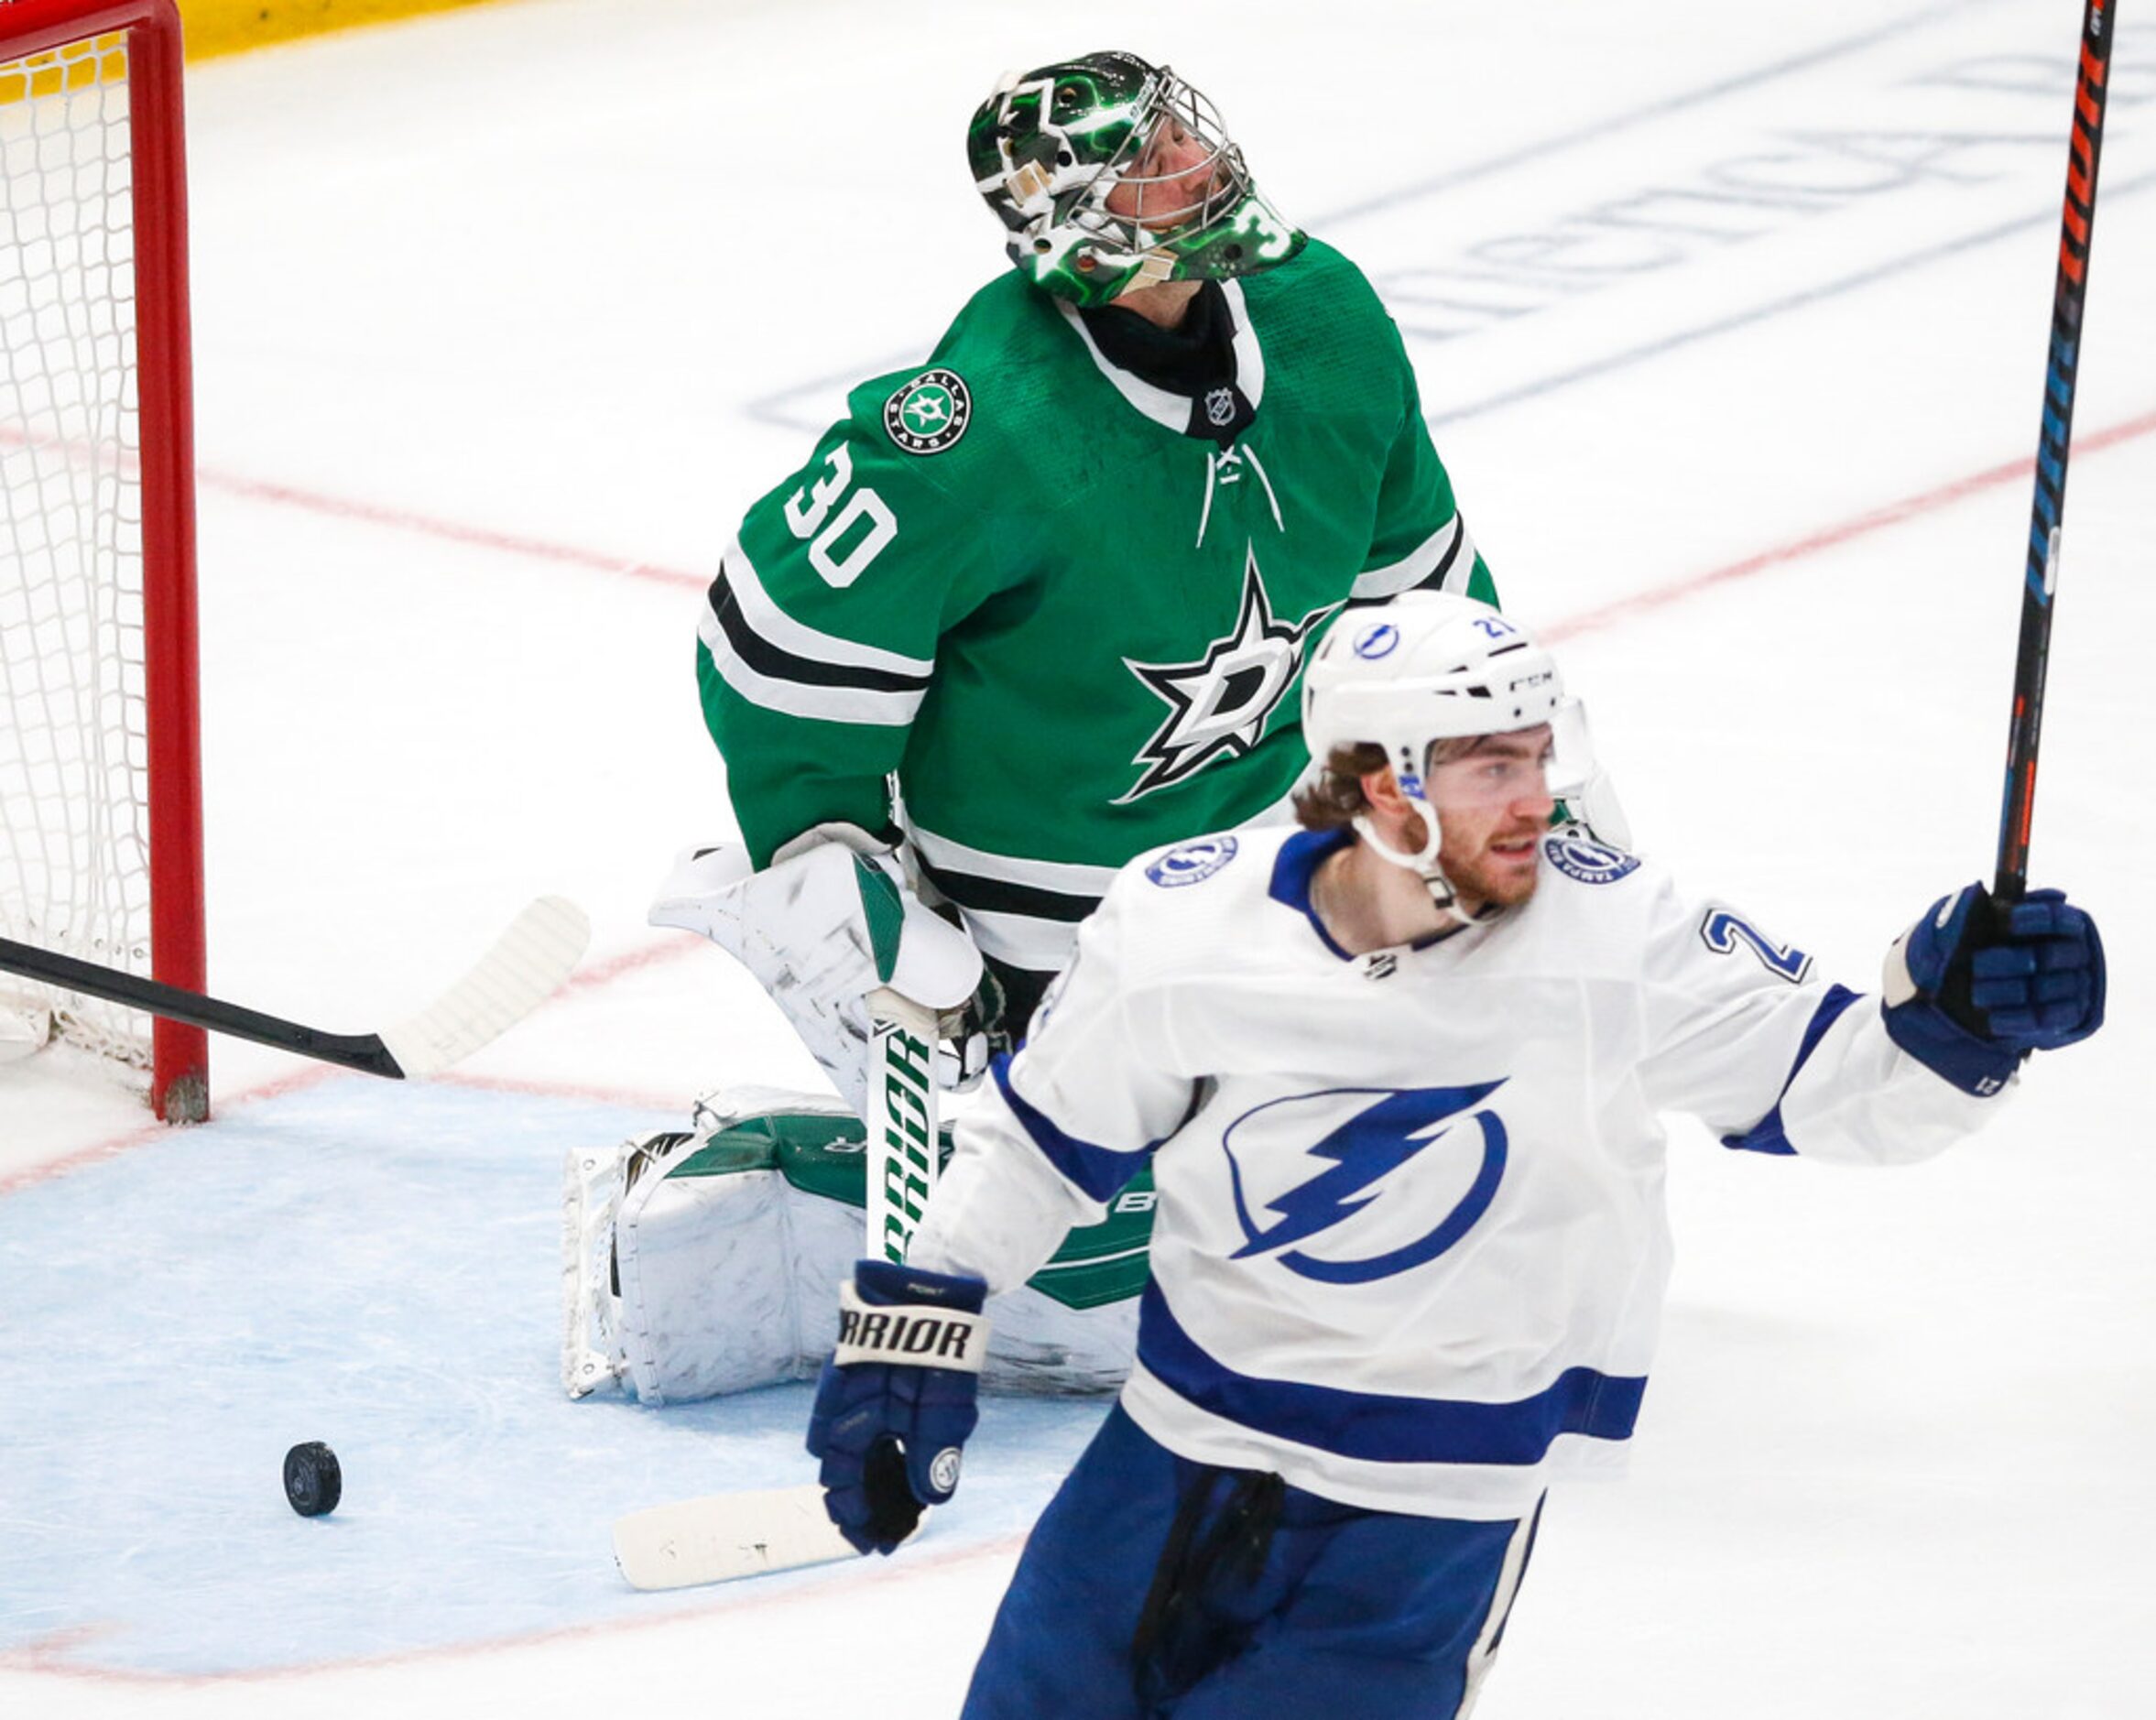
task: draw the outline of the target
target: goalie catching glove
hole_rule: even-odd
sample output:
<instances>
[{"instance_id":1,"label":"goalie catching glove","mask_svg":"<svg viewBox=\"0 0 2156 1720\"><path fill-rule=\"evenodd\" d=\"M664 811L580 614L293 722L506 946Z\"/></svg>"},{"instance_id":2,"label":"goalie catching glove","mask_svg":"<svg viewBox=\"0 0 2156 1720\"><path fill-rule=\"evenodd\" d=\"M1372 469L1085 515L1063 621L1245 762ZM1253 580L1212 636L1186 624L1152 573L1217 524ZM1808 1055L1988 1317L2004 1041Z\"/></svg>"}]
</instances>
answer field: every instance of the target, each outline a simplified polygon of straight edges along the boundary
<instances>
[{"instance_id":1,"label":"goalie catching glove","mask_svg":"<svg viewBox=\"0 0 2156 1720\"><path fill-rule=\"evenodd\" d=\"M958 1484L962 1447L977 1422L978 1376L986 1346L985 1284L978 1279L930 1272L894 1263L864 1259L841 1291L841 1324L837 1349L821 1374L807 1437L809 1453L820 1459L826 1510L845 1539L863 1552L889 1553L913 1532L926 1506L947 1502Z\"/></svg>"},{"instance_id":2,"label":"goalie catching glove","mask_svg":"<svg viewBox=\"0 0 2156 1720\"><path fill-rule=\"evenodd\" d=\"M1883 980L1884 1020L1896 1045L1965 1092L1981 1096L2003 1088L2030 1051L2056 1049L2093 1036L2105 1020L2106 967L2102 944L2092 918L2054 889L2036 890L2011 903L1998 901L1977 882L1938 902L1889 951Z\"/></svg>"},{"instance_id":3,"label":"goalie catching glove","mask_svg":"<svg viewBox=\"0 0 2156 1720\"><path fill-rule=\"evenodd\" d=\"M983 959L966 934L920 901L896 854L851 825L823 825L786 845L765 871L754 872L746 851L735 844L691 849L681 855L648 911L649 923L697 931L742 962L768 992L851 1107L861 1113L866 1094L870 994L885 987L934 1012L953 1051L938 1054L937 1079L944 1087L969 1087L985 1071L987 1046Z\"/></svg>"}]
</instances>

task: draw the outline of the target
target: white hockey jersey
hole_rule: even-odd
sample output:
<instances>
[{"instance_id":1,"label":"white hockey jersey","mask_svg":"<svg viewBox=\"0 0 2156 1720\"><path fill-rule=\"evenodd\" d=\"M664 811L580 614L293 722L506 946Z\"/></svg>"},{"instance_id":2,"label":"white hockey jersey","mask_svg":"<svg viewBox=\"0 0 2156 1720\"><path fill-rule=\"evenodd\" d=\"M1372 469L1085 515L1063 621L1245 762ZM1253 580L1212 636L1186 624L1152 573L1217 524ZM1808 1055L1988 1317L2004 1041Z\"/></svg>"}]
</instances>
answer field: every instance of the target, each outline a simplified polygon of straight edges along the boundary
<instances>
[{"instance_id":1,"label":"white hockey jersey","mask_svg":"<svg viewBox=\"0 0 2156 1720\"><path fill-rule=\"evenodd\" d=\"M977 1272L996 1290L1023 1280L1151 1155L1159 1202L1127 1411L1158 1442L1192 1461L1279 1473L1293 1486L1353 1505L1432 1516L1499 1519L1521 1515L1556 1475L1620 1461L1646 1388L1671 1260L1660 1112L1697 1116L1731 1147L1869 1164L1926 1158L1977 1126L1998 1101L1967 1096L1891 1043L1876 1001L1819 980L1803 953L1775 942L1731 909L1682 896L1656 865L1576 837L1546 840L1537 893L1526 906L1434 942L1349 958L1329 941L1309 904L1311 873L1346 836L1273 830L1186 842L1125 867L988 1101L970 1111L909 1257L929 1269Z\"/></svg>"}]
</instances>

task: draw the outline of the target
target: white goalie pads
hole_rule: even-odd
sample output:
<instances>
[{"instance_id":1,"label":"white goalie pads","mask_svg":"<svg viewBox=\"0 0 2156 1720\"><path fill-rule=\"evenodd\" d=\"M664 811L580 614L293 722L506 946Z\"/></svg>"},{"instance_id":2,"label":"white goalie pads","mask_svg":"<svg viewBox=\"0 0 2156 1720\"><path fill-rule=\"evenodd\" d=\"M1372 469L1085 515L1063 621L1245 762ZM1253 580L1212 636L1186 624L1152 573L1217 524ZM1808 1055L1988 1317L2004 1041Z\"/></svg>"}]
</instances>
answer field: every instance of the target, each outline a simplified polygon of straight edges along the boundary
<instances>
[{"instance_id":1,"label":"white goalie pads","mask_svg":"<svg viewBox=\"0 0 2156 1720\"><path fill-rule=\"evenodd\" d=\"M742 962L775 1001L848 1105L858 1114L866 1097L870 1027L867 996L886 987L942 1016L963 1010L981 984L983 963L970 938L920 900L897 858L849 826L822 827L761 873L752 871L746 850L732 844L684 851L661 886L648 913L650 923L697 931Z\"/></svg>"},{"instance_id":2,"label":"white goalie pads","mask_svg":"<svg viewBox=\"0 0 2156 1720\"><path fill-rule=\"evenodd\" d=\"M562 1382L572 1399L618 1386L648 1406L686 1401L813 1377L837 1342L840 1288L863 1251L860 1207L791 1181L775 1167L727 1170L696 1159L716 1136L770 1114L830 1116L859 1129L831 1100L745 1087L702 1102L690 1129L655 1132L613 1147L569 1154L564 1205ZM993 1300L984 1385L993 1390L1058 1394L1114 1390L1127 1376L1135 1346L1138 1298L1076 1309L1026 1285Z\"/></svg>"}]
</instances>

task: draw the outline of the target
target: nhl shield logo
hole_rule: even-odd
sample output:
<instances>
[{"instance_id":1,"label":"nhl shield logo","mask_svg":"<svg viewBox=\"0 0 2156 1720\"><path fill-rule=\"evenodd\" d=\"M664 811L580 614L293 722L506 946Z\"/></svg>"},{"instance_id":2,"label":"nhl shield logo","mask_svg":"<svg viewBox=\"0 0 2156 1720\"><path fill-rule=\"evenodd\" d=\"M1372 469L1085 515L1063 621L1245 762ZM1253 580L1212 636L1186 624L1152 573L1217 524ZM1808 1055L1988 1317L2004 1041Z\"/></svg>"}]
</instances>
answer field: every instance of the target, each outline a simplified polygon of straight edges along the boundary
<instances>
[{"instance_id":1,"label":"nhl shield logo","mask_svg":"<svg viewBox=\"0 0 2156 1720\"><path fill-rule=\"evenodd\" d=\"M924 372L892 395L886 402L883 417L887 431L897 445L911 454L933 455L954 444L964 434L971 417L970 393L962 378L953 370L935 368Z\"/></svg>"}]
</instances>

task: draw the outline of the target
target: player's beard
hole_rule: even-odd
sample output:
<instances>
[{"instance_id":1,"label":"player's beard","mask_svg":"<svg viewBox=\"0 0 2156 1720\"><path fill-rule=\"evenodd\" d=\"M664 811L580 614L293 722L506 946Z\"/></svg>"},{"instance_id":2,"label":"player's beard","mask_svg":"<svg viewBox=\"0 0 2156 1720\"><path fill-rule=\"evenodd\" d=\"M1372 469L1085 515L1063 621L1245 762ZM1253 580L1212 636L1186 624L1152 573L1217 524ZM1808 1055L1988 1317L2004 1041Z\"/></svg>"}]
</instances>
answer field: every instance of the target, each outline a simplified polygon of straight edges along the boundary
<instances>
[{"instance_id":1,"label":"player's beard","mask_svg":"<svg viewBox=\"0 0 2156 1720\"><path fill-rule=\"evenodd\" d=\"M1532 898L1540 876L1539 841L1543 826L1531 821L1520 821L1475 839L1471 854L1462 854L1448 832L1437 861L1455 893L1487 906L1518 907ZM1511 856L1499 856L1495 846L1499 843L1512 846Z\"/></svg>"}]
</instances>

